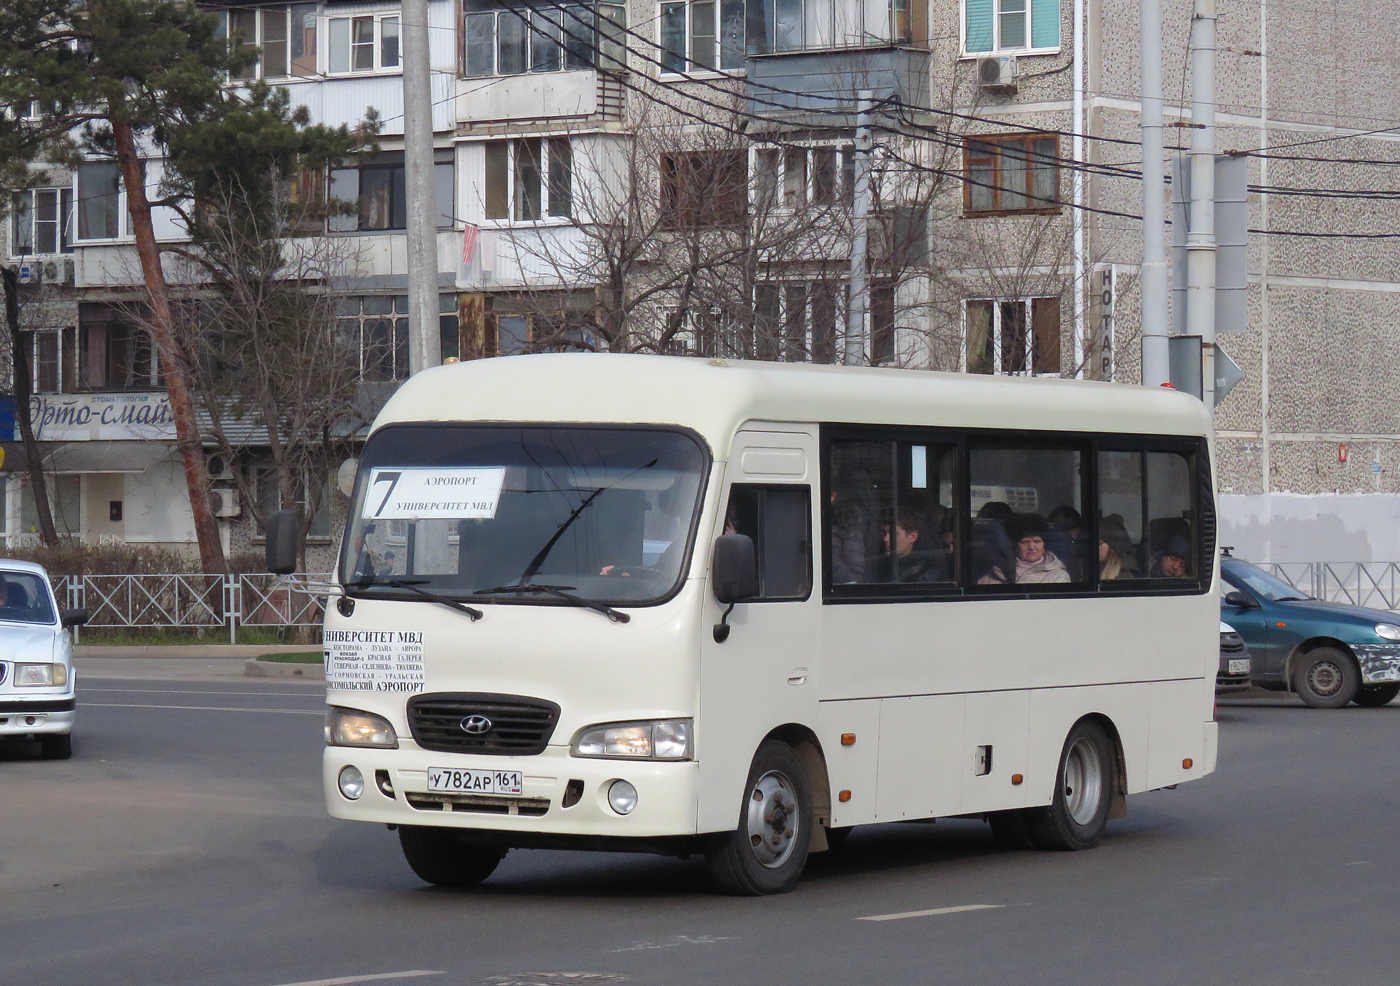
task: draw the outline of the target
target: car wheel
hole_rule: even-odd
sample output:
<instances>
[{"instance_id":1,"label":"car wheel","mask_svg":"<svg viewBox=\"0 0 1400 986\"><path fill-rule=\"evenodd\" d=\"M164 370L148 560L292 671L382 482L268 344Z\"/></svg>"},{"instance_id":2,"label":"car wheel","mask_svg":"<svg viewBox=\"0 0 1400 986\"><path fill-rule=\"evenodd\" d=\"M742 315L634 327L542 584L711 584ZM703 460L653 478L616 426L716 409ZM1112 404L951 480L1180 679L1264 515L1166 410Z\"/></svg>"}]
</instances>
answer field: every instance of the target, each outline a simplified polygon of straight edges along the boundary
<instances>
[{"instance_id":1,"label":"car wheel","mask_svg":"<svg viewBox=\"0 0 1400 986\"><path fill-rule=\"evenodd\" d=\"M1042 809L1026 809L1029 837L1036 847L1047 850L1076 851L1091 848L1100 841L1106 828L1112 800L1113 771L1113 747L1103 727L1092 721L1081 721L1071 731L1063 748L1051 805Z\"/></svg>"},{"instance_id":2,"label":"car wheel","mask_svg":"<svg viewBox=\"0 0 1400 986\"><path fill-rule=\"evenodd\" d=\"M477 846L465 840L463 832L453 829L418 826L401 826L398 831L402 852L413 872L425 882L441 887L467 887L479 884L491 875L505 855L504 851Z\"/></svg>"},{"instance_id":3,"label":"car wheel","mask_svg":"<svg viewBox=\"0 0 1400 986\"><path fill-rule=\"evenodd\" d=\"M1350 655L1332 647L1317 647L1305 655L1300 661L1294 675L1294 689L1306 705L1315 708L1333 709L1343 707L1357 696L1360 686L1359 670Z\"/></svg>"},{"instance_id":4,"label":"car wheel","mask_svg":"<svg viewBox=\"0 0 1400 986\"><path fill-rule=\"evenodd\" d=\"M753 896L788 892L797 885L808 856L812 832L812 803L805 769L793 749L784 743L769 739L760 746L751 765L736 829L715 838L706 854L707 869L715 885L726 893Z\"/></svg>"},{"instance_id":5,"label":"car wheel","mask_svg":"<svg viewBox=\"0 0 1400 986\"><path fill-rule=\"evenodd\" d=\"M1358 689L1353 699L1356 704L1363 707L1379 707L1388 704L1400 693L1400 683L1380 683L1382 684L1363 685Z\"/></svg>"},{"instance_id":6,"label":"car wheel","mask_svg":"<svg viewBox=\"0 0 1400 986\"><path fill-rule=\"evenodd\" d=\"M72 734L49 734L39 737L42 758L52 760L65 760L70 758L72 754Z\"/></svg>"}]
</instances>

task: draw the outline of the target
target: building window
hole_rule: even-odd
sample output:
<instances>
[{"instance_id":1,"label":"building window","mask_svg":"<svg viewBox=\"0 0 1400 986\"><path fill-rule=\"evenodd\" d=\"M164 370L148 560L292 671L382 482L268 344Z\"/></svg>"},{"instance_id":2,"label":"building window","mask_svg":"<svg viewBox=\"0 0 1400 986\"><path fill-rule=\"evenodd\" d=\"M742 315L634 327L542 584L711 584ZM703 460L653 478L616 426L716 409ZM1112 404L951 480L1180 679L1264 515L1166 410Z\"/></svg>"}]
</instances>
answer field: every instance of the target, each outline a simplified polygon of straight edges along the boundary
<instances>
[{"instance_id":1,"label":"building window","mask_svg":"<svg viewBox=\"0 0 1400 986\"><path fill-rule=\"evenodd\" d=\"M914 37L910 0L765 0L762 4L750 4L750 18L747 24L750 43L762 53L808 50L821 50L911 43Z\"/></svg>"},{"instance_id":2,"label":"building window","mask_svg":"<svg viewBox=\"0 0 1400 986\"><path fill-rule=\"evenodd\" d=\"M400 66L400 16L396 13L368 14L351 17L334 17L328 19L328 74L343 74L398 71Z\"/></svg>"},{"instance_id":3,"label":"building window","mask_svg":"<svg viewBox=\"0 0 1400 986\"><path fill-rule=\"evenodd\" d=\"M319 496L317 509L312 518L307 537L311 539L330 539L331 531L328 485L324 480L317 482L313 473L303 476L303 490L308 496L314 487ZM283 508L277 470L270 468L257 468L255 472L255 486L259 509L264 517L269 517L274 512ZM259 535L265 535L265 531L259 529ZM297 506L289 503L288 508Z\"/></svg>"},{"instance_id":4,"label":"building window","mask_svg":"<svg viewBox=\"0 0 1400 986\"><path fill-rule=\"evenodd\" d=\"M746 61L746 6L744 0L677 0L661 4L662 71L669 73L723 70L727 71L744 70Z\"/></svg>"},{"instance_id":5,"label":"building window","mask_svg":"<svg viewBox=\"0 0 1400 986\"><path fill-rule=\"evenodd\" d=\"M742 223L747 220L747 154L740 150L662 155L660 162L660 201L664 224L674 228L730 226Z\"/></svg>"},{"instance_id":6,"label":"building window","mask_svg":"<svg viewBox=\"0 0 1400 986\"><path fill-rule=\"evenodd\" d=\"M235 9L225 12L225 29L229 37L238 39L241 48L260 48L257 61L243 69L235 78L244 81L260 78L310 77L317 75L317 55L316 46L317 24L316 6L312 4L297 4L287 6Z\"/></svg>"},{"instance_id":7,"label":"building window","mask_svg":"<svg viewBox=\"0 0 1400 986\"><path fill-rule=\"evenodd\" d=\"M966 347L966 368L969 373L1024 375L1059 375L1061 371L1060 330L1060 299L1055 297L1013 300L969 300L965 305Z\"/></svg>"},{"instance_id":8,"label":"building window","mask_svg":"<svg viewBox=\"0 0 1400 986\"><path fill-rule=\"evenodd\" d=\"M485 147L485 218L492 220L527 222L540 221L546 217L567 218L573 214L572 189L573 157L569 138L529 138L487 143Z\"/></svg>"},{"instance_id":9,"label":"building window","mask_svg":"<svg viewBox=\"0 0 1400 986\"><path fill-rule=\"evenodd\" d=\"M406 229L406 181L402 152L378 155L355 168L331 169L328 194L332 202L354 207L352 211L329 215L327 226L331 233ZM451 151L439 152L434 171L434 179L439 228L452 228L454 212L454 170Z\"/></svg>"},{"instance_id":10,"label":"building window","mask_svg":"<svg viewBox=\"0 0 1400 986\"><path fill-rule=\"evenodd\" d=\"M21 192L15 195L12 204L12 227L11 255L17 257L48 254L71 253L73 249L72 212L73 194L71 188L42 188Z\"/></svg>"},{"instance_id":11,"label":"building window","mask_svg":"<svg viewBox=\"0 0 1400 986\"><path fill-rule=\"evenodd\" d=\"M965 176L964 205L966 215L993 215L1024 212L1046 213L1058 211L1059 195L1058 139L1053 136L1030 134L1011 135L967 140L964 145Z\"/></svg>"},{"instance_id":12,"label":"building window","mask_svg":"<svg viewBox=\"0 0 1400 986\"><path fill-rule=\"evenodd\" d=\"M45 330L24 334L23 343L31 364L32 389L36 393L71 393L77 390L76 383L77 354L76 329L70 326L61 330Z\"/></svg>"},{"instance_id":13,"label":"building window","mask_svg":"<svg viewBox=\"0 0 1400 986\"><path fill-rule=\"evenodd\" d=\"M78 389L93 391L143 390L162 386L156 351L149 334L127 313L105 304L83 303L79 308L78 347Z\"/></svg>"},{"instance_id":14,"label":"building window","mask_svg":"<svg viewBox=\"0 0 1400 986\"><path fill-rule=\"evenodd\" d=\"M503 9L487 0L466 0L464 7L464 75L468 77L598 69L617 71L625 66L626 5L614 3L580 4L547 4L538 8L518 6Z\"/></svg>"},{"instance_id":15,"label":"building window","mask_svg":"<svg viewBox=\"0 0 1400 986\"><path fill-rule=\"evenodd\" d=\"M78 240L116 239L129 234L129 220L119 166L115 161L84 161L77 166L77 181Z\"/></svg>"},{"instance_id":16,"label":"building window","mask_svg":"<svg viewBox=\"0 0 1400 986\"><path fill-rule=\"evenodd\" d=\"M361 379L368 381L395 381L407 379L409 372L409 329L407 296L353 296L342 299L338 307L338 331L341 342L349 352L357 353Z\"/></svg>"},{"instance_id":17,"label":"building window","mask_svg":"<svg viewBox=\"0 0 1400 986\"><path fill-rule=\"evenodd\" d=\"M854 148L816 147L808 148L788 146L784 148L760 148L755 151L753 162L754 188L760 208L800 209L808 205L849 207L854 199Z\"/></svg>"},{"instance_id":18,"label":"building window","mask_svg":"<svg viewBox=\"0 0 1400 986\"><path fill-rule=\"evenodd\" d=\"M971 54L999 51L1054 51L1060 46L1060 0L964 0L964 44L966 53Z\"/></svg>"}]
</instances>

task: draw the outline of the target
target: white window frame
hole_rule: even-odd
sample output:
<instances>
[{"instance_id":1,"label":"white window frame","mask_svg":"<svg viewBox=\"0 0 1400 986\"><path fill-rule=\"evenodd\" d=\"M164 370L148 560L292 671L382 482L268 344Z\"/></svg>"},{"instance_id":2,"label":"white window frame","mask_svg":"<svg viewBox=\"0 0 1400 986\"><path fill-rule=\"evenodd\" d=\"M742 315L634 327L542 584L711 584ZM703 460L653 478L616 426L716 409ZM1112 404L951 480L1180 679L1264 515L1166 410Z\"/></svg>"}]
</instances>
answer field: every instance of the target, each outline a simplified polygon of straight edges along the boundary
<instances>
[{"instance_id":1,"label":"white window frame","mask_svg":"<svg viewBox=\"0 0 1400 986\"><path fill-rule=\"evenodd\" d=\"M74 242L77 246L130 241L134 238L134 231L128 205L128 195L124 180L119 176L119 185L117 193L117 219L118 229L115 236L101 237L81 237L81 212L83 199L80 179L82 166L75 169L73 180L73 224ZM87 163L116 163L92 161Z\"/></svg>"},{"instance_id":2,"label":"white window frame","mask_svg":"<svg viewBox=\"0 0 1400 986\"><path fill-rule=\"evenodd\" d=\"M281 12L284 25L284 33L281 42L285 47L284 64L285 71L268 74L264 56L266 50L260 50L258 60L249 70L250 75L230 78L233 83L241 83L259 79L292 80L310 78L319 72L319 50L313 52L311 71L303 74L293 68L294 13L306 14L311 13L317 20L313 37L316 49L321 47L321 18L315 14L316 5L307 3L289 3L261 7L239 8L254 14L254 34L244 42L262 49L266 48L265 23L274 13ZM230 22L233 10L226 10L219 13L225 37L229 37L232 33Z\"/></svg>"},{"instance_id":3,"label":"white window frame","mask_svg":"<svg viewBox=\"0 0 1400 986\"><path fill-rule=\"evenodd\" d=\"M1049 300L1054 295L1037 295L1012 298L995 298L977 297L964 299L962 303L962 342L960 360L960 371L969 373L969 334L970 330L969 305L977 303L991 304L992 316L991 330L993 351L993 370L990 376L1046 377L1057 378L1063 376L1063 352L1061 351L1060 367L1052 372L1034 372L1035 346L1034 315L1035 302ZM1003 318L1003 305L1012 304L1021 306L1023 313L1025 332L1024 370L1012 371L1004 370ZM1056 327L1057 332L1063 332L1063 311Z\"/></svg>"},{"instance_id":4,"label":"white window frame","mask_svg":"<svg viewBox=\"0 0 1400 986\"><path fill-rule=\"evenodd\" d=\"M75 194L73 185L65 186L32 188L17 192L11 204L9 251L11 257L35 257L58 256L73 253L76 229L74 204ZM56 212L55 244L57 249L53 251L41 251L37 249L39 196L47 194L53 196ZM20 235L22 221L28 224L30 245L35 248L28 251L21 250ZM15 199L28 198L28 208L23 210L15 208Z\"/></svg>"},{"instance_id":5,"label":"white window frame","mask_svg":"<svg viewBox=\"0 0 1400 986\"><path fill-rule=\"evenodd\" d=\"M776 159L776 168L772 170L776 184L776 197L770 208L772 212L795 212L813 206L848 210L853 203L855 150L853 145L815 144L805 146L805 150L791 143L776 147L759 146L752 149L750 156L750 200L756 210L762 203L764 191L760 184L762 171L768 170L760 162ZM816 163L818 154L833 154L835 158L834 198L829 201L817 201L817 172ZM797 154L802 154L803 175L792 174Z\"/></svg>"},{"instance_id":6,"label":"white window frame","mask_svg":"<svg viewBox=\"0 0 1400 986\"><path fill-rule=\"evenodd\" d=\"M486 142L483 147L481 179L481 200L483 224L494 227L566 225L572 224L577 207L575 190L576 164L578 149L570 138L564 135L522 137ZM536 218L517 218L521 210L518 185L520 148L526 140L538 141L541 149L540 160L540 215ZM491 197L489 159L492 148L506 145L506 199L507 216L490 217L488 213L488 203ZM569 147L569 189L567 211L559 214L552 210L562 207L550 199L551 179L550 174L556 142L566 142Z\"/></svg>"},{"instance_id":7,"label":"white window frame","mask_svg":"<svg viewBox=\"0 0 1400 986\"><path fill-rule=\"evenodd\" d=\"M1025 0L1025 30L1026 44L1018 47L1007 47L1002 44L1001 21L1006 12L1000 9L1005 0L991 0L993 6L992 15L993 47L986 51L968 51L967 46L967 0L959 0L959 39L960 59L967 60L996 55L1048 55L1061 53L1064 43L1049 47L1033 47L1033 10L1036 3L1052 2L1056 4L1057 14L1062 12L1062 0Z\"/></svg>"},{"instance_id":8,"label":"white window frame","mask_svg":"<svg viewBox=\"0 0 1400 986\"><path fill-rule=\"evenodd\" d=\"M324 48L325 75L331 77L402 74L402 26L399 9L390 10L357 13L324 18L324 45L318 44L318 48ZM354 33L356 21L372 20L372 68L355 68L354 55L357 46ZM346 32L345 68L336 68L336 23L344 22ZM387 64L385 57L385 24L391 20L394 26L393 33L397 40L393 64Z\"/></svg>"},{"instance_id":9,"label":"white window frame","mask_svg":"<svg viewBox=\"0 0 1400 986\"><path fill-rule=\"evenodd\" d=\"M743 8L742 0L664 0L658 7L658 37L662 48L657 60L662 63L661 76L704 76L745 75L747 66L747 27L740 41L740 52L737 65L724 66L724 54L723 16L725 7L737 2ZM666 48L666 39L661 34L665 20L667 8L682 7L684 12L683 50L675 53L683 63L681 68L665 68L670 50ZM711 50L708 65L697 64L695 45L696 9L699 5L709 7L712 20Z\"/></svg>"}]
</instances>

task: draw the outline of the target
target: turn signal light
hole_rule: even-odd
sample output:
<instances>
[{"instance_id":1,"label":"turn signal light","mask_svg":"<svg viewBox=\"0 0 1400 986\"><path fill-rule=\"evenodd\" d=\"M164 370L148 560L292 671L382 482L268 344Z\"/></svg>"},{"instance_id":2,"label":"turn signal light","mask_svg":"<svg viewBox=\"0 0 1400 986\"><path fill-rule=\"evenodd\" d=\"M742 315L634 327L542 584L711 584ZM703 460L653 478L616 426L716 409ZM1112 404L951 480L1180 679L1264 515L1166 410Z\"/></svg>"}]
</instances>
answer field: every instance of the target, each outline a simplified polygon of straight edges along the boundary
<instances>
[{"instance_id":1,"label":"turn signal light","mask_svg":"<svg viewBox=\"0 0 1400 986\"><path fill-rule=\"evenodd\" d=\"M1018 773L1011 775L1011 782L1013 786L1017 786L1023 783L1024 778L1022 774Z\"/></svg>"},{"instance_id":2,"label":"turn signal light","mask_svg":"<svg viewBox=\"0 0 1400 986\"><path fill-rule=\"evenodd\" d=\"M838 795L838 799L841 803L850 802L853 793L849 790L841 790Z\"/></svg>"},{"instance_id":3,"label":"turn signal light","mask_svg":"<svg viewBox=\"0 0 1400 986\"><path fill-rule=\"evenodd\" d=\"M1185 758L1182 762L1183 769L1188 769L1192 768L1194 762L1192 758Z\"/></svg>"},{"instance_id":4,"label":"turn signal light","mask_svg":"<svg viewBox=\"0 0 1400 986\"><path fill-rule=\"evenodd\" d=\"M841 745L846 746L852 746L856 741L856 733L843 733L841 736Z\"/></svg>"}]
</instances>

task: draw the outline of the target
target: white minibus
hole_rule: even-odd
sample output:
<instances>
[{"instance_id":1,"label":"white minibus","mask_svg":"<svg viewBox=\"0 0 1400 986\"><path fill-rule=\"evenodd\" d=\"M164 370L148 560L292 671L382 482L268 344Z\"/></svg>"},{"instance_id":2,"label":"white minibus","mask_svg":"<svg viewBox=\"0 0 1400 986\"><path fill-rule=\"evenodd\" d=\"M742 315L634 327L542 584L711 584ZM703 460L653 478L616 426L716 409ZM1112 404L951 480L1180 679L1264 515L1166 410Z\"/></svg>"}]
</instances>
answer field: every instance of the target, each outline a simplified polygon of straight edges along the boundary
<instances>
[{"instance_id":1,"label":"white minibus","mask_svg":"<svg viewBox=\"0 0 1400 986\"><path fill-rule=\"evenodd\" d=\"M1211 422L1199 401L1182 393L1095 382L629 355L543 354L466 362L427 370L403 384L378 415L361 453L324 640L328 711L323 777L330 814L396 828L407 863L427 883L462 886L484 881L512 847L702 853L719 888L744 895L784 892L796 885L809 853L829 849L855 825L950 816L985 818L1004 843L1071 851L1095 846L1129 795L1202 777L1214 769L1218 604ZM269 564L288 572L294 558L286 513L269 525Z\"/></svg>"}]
</instances>

